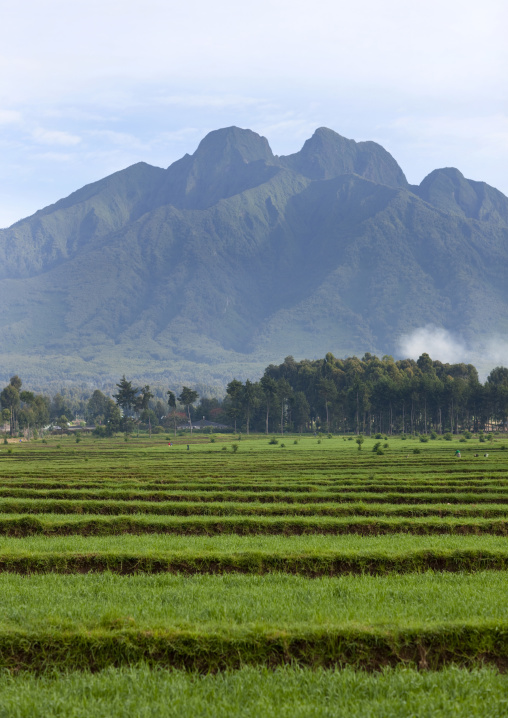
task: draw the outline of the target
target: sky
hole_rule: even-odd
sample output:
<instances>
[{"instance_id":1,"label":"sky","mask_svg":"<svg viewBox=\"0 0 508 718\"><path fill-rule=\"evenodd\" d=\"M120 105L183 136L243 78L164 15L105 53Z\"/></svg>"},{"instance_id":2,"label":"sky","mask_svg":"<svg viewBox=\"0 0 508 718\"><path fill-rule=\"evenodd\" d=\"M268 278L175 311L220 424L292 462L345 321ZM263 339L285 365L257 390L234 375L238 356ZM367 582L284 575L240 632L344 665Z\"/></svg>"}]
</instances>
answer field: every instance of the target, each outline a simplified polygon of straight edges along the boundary
<instances>
[{"instance_id":1,"label":"sky","mask_svg":"<svg viewBox=\"0 0 508 718\"><path fill-rule=\"evenodd\" d=\"M193 153L206 132L235 124L266 136L275 154L295 153L318 126L326 126L351 139L378 141L395 157L411 183L418 184L435 167L456 166L469 178L484 181L508 194L508 107L506 73L508 65L508 2L501 0L426 0L425 4L399 0L312 0L259 0L255 2L188 0L20 0L16 3L0 0L0 227L6 227L79 188L141 160L164 168L186 153Z\"/></svg>"}]
</instances>

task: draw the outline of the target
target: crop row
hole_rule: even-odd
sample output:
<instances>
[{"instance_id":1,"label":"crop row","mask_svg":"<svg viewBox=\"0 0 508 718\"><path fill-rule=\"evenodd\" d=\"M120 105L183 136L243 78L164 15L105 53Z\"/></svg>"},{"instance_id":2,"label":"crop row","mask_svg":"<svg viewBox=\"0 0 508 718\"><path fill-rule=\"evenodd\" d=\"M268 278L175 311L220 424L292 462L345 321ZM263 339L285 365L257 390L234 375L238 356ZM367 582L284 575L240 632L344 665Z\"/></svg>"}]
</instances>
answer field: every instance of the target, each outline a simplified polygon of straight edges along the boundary
<instances>
[{"instance_id":1,"label":"crop row","mask_svg":"<svg viewBox=\"0 0 508 718\"><path fill-rule=\"evenodd\" d=\"M449 534L466 535L488 534L508 536L508 518L496 519L475 518L471 519L428 517L418 518L342 517L297 517L245 516L241 517L193 516L186 517L176 516L89 516L85 518L73 514L62 520L61 515L46 515L41 518L30 516L0 516L0 535L18 537L37 535L53 536L58 535L83 535L152 534L150 533L197 535L237 534L242 535L275 534L289 535L320 534L339 535L343 534L376 535L385 535L403 532L414 535Z\"/></svg>"},{"instance_id":2,"label":"crop row","mask_svg":"<svg viewBox=\"0 0 508 718\"><path fill-rule=\"evenodd\" d=\"M53 630L32 634L25 632L0 632L0 668L10 670L44 670L55 668L65 671L80 670L100 670L110 666L131 665L142 662L154 667L168 667L203 672L240 668L247 665L263 665L272 668L286 664L326 668L349 666L370 670L400 664L435 670L452 663L468 667L490 663L504 669L508 652L508 623L493 622L482 626L465 624L431 629L370 629L337 627L331 632L321 629L297 629L293 631L247 631L243 634L231 635L214 632L175 630L98 629L93 631Z\"/></svg>"},{"instance_id":3,"label":"crop row","mask_svg":"<svg viewBox=\"0 0 508 718\"><path fill-rule=\"evenodd\" d=\"M407 571L431 568L446 570L476 570L484 565L489 567L504 566L508 558L508 546L504 536L476 535L464 536L460 535L416 536L400 533L389 536L358 536L353 534L333 536L310 534L297 536L224 534L215 536L167 535L158 533L145 535L81 536L31 536L24 538L4 537L0 545L0 561L4 570L19 570L8 566L40 567L33 570L71 570L74 565L76 571L93 570L94 565L99 570L119 570L172 571L280 571L319 573L364 570L383 571L388 570Z\"/></svg>"},{"instance_id":4,"label":"crop row","mask_svg":"<svg viewBox=\"0 0 508 718\"><path fill-rule=\"evenodd\" d=\"M140 491L88 490L32 490L14 489L0 491L0 498L37 499L114 501L136 501L159 502L167 501L224 502L228 501L273 503L280 502L305 503L332 502L399 503L411 504L432 503L508 503L508 491L464 492L416 492L411 494L391 491L374 493L362 492L317 491L299 492L290 491L254 492L244 491L240 489L235 491L197 491L189 490L146 492Z\"/></svg>"},{"instance_id":5,"label":"crop row","mask_svg":"<svg viewBox=\"0 0 508 718\"><path fill-rule=\"evenodd\" d=\"M306 492L327 489L370 491L383 491L395 489L399 491L446 490L462 489L477 490L495 489L508 487L508 481L505 475L501 477L485 475L474 478L449 478L441 476L430 478L361 476L353 478L345 477L315 478L311 477L294 479L288 476L283 479L258 481L254 482L237 477L233 481L230 476L220 481L216 478L193 482L186 479L174 479L169 475L165 478L153 479L129 478L121 477L117 479L104 478L88 479L71 479L63 478L59 481L44 479L12 479L0 478L0 490L26 489L31 490L90 490L99 489L122 490L157 491L172 489L180 489L206 491L238 491L277 491L286 490Z\"/></svg>"},{"instance_id":6,"label":"crop row","mask_svg":"<svg viewBox=\"0 0 508 718\"><path fill-rule=\"evenodd\" d=\"M249 666L233 671L198 674L187 671L152 669L146 665L117 668L109 667L105 671L64 673L50 672L39 674L25 672L0 674L0 691L5 715L14 718L55 718L64 714L82 718L93 716L120 718L127 716L149 716L153 718L190 718L217 715L256 718L263 715L281 718L334 718L341 715L350 718L397 718L437 716L460 718L467 712L468 718L506 718L506 677L494 670L484 667L467 671L451 665L439 671L385 668L382 672L369 673L348 668L337 670L308 669L284 666L273 670Z\"/></svg>"},{"instance_id":7,"label":"crop row","mask_svg":"<svg viewBox=\"0 0 508 718\"><path fill-rule=\"evenodd\" d=\"M508 618L506 606L507 573L494 571L469 574L429 573L375 577L364 575L313 579L279 573L263 576L230 574L221 576L147 575L119 576L114 574L1 576L2 616L0 627L0 667L38 669L51 667L98 670L107 666L147 661L152 665L188 668L203 671L238 667L243 664L262 664L272 667L286 663L327 667L347 664L368 669L399 663L434 669L453 661L465 666L489 660L502 667L508 650Z\"/></svg>"},{"instance_id":8,"label":"crop row","mask_svg":"<svg viewBox=\"0 0 508 718\"><path fill-rule=\"evenodd\" d=\"M163 501L159 502L139 501L101 501L30 499L0 499L0 514L42 514L46 513L65 514L129 515L138 514L193 516L198 515L231 516L237 515L298 516L398 516L402 517L447 516L481 517L492 518L508 516L508 503L435 503L427 504L346 502L328 503L287 503L283 502L263 503L256 501L248 502L196 501Z\"/></svg>"},{"instance_id":9,"label":"crop row","mask_svg":"<svg viewBox=\"0 0 508 718\"><path fill-rule=\"evenodd\" d=\"M387 493L400 495L446 493L493 494L508 495L508 481L502 480L482 483L474 482L449 484L445 482L422 483L396 482L380 484L338 481L324 482L305 482L301 484L290 482L247 484L242 482L197 484L168 482L142 484L131 482L113 483L109 482L99 483L76 482L63 485L21 482L17 485L0 483L0 497L65 498L72 498L81 496L85 498L138 498L147 497L156 500L176 492L192 492L199 496L211 493L243 494L248 492L265 495L285 493L310 495L339 495L372 494L381 495Z\"/></svg>"},{"instance_id":10,"label":"crop row","mask_svg":"<svg viewBox=\"0 0 508 718\"><path fill-rule=\"evenodd\" d=\"M319 627L331 631L338 626L361 626L368 629L394 627L429 629L450 624L466 623L480 626L487 623L508 621L508 610L505 598L508 587L508 577L505 572L483 571L474 573L450 573L388 574L384 576L350 575L312 579L283 573L260 575L225 574L221 575L196 574L191 576L164 574L123 576L111 573L99 573L84 575L34 574L29 576L0 574L0 592L2 599L1 630L40 632L49 628L62 629L73 627L78 630L133 628L140 630L159 629L197 630L201 626L208 630L234 633L256 628L289 630L303 626Z\"/></svg>"}]
</instances>

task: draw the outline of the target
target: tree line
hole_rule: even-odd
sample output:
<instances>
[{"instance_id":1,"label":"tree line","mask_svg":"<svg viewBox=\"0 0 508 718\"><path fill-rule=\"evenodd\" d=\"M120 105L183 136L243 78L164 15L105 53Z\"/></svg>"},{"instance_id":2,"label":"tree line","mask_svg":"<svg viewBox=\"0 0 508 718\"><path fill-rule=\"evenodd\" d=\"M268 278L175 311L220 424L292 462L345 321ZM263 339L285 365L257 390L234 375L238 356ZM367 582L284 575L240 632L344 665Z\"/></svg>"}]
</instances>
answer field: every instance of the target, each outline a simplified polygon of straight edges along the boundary
<instances>
[{"instance_id":1,"label":"tree line","mask_svg":"<svg viewBox=\"0 0 508 718\"><path fill-rule=\"evenodd\" d=\"M335 358L330 352L324 359L295 361L290 355L279 365L269 364L258 382L234 380L228 382L224 399L200 397L194 389L184 386L180 393L166 387L135 386L123 375L111 397L97 389L86 398L80 393L57 394L51 398L22 390L22 380L15 375L0 393L2 417L12 435L19 431L35 431L51 423L63 425L72 417L78 416L95 425L98 434L109 435L119 431L131 432L140 425L150 431L177 430L177 426L186 425L190 427L197 417L230 425L232 431L273 433L319 431L362 434L395 433L419 434L508 429L508 368L495 367L482 385L474 365L441 363L424 352L417 361L406 359L396 361L390 356L377 357L368 353L361 357Z\"/></svg>"},{"instance_id":2,"label":"tree line","mask_svg":"<svg viewBox=\"0 0 508 718\"><path fill-rule=\"evenodd\" d=\"M268 366L259 382L233 380L228 385L223 407L232 422L246 432L255 431L273 432L318 430L337 433L374 434L449 432L489 430L493 428L508 428L508 369L501 367L493 369L484 384L480 383L476 368L470 364L448 364L432 359L424 352L417 361L409 359L395 361L390 355L379 358L368 353L361 359L354 357L339 359L328 353L324 359L295 361L290 355L282 364Z\"/></svg>"}]
</instances>

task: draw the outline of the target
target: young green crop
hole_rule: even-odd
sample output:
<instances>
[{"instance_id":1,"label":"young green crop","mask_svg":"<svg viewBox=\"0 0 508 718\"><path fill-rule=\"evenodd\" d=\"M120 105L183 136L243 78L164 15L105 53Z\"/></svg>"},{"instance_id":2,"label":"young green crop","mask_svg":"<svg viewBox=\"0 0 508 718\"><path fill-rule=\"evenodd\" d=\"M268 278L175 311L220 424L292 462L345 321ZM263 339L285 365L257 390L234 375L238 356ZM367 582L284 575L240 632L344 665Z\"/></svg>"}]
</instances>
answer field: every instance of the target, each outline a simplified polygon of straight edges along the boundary
<instances>
[{"instance_id":1,"label":"young green crop","mask_svg":"<svg viewBox=\"0 0 508 718\"><path fill-rule=\"evenodd\" d=\"M219 715L231 718L258 718L262 716L277 716L281 718L335 718L339 716L360 718L503 718L507 715L507 677L485 668L465 672L455 667L445 668L441 672L385 669L382 673L369 673L348 669L333 671L298 669L286 667L272 670L247 667L240 670L203 675L181 671L150 670L147 666L120 669L110 668L98 673L46 674L40 676L24 673L17 675L0 675L0 692L4 715L10 718L61 718L66 715L75 718L123 718L130 716L157 718L212 718Z\"/></svg>"},{"instance_id":2,"label":"young green crop","mask_svg":"<svg viewBox=\"0 0 508 718\"><path fill-rule=\"evenodd\" d=\"M389 517L266 516L179 516L137 515L112 516L90 515L86 516L49 514L35 516L2 514L0 518L0 535L21 537L35 535L96 535L147 534L151 533L193 535L237 534L241 535L266 534L298 535L305 534L345 534L378 535L399 533L403 532L415 535L446 534L476 534L508 535L508 520L504 519L437 517L417 517L413 518Z\"/></svg>"},{"instance_id":3,"label":"young green crop","mask_svg":"<svg viewBox=\"0 0 508 718\"><path fill-rule=\"evenodd\" d=\"M118 576L108 573L84 575L0 575L0 630L43 631L57 629L127 628L140 629L173 628L228 632L255 628L285 630L294 627L333 630L339 626L384 627L428 627L449 624L456 626L465 623L481 627L482 622L508 622L508 605L505 599L508 589L508 573L492 571L472 574L426 573L377 577L367 576L351 576L311 579L279 573L265 576L224 575L220 576L198 575L193 576L151 575Z\"/></svg>"},{"instance_id":4,"label":"young green crop","mask_svg":"<svg viewBox=\"0 0 508 718\"><path fill-rule=\"evenodd\" d=\"M4 537L0 539L0 556L36 553L82 553L105 552L116 554L154 555L175 552L201 554L221 552L238 553L257 551L267 553L311 555L331 552L368 557L378 555L389 556L399 556L413 552L432 551L445 552L462 551L475 551L494 552L508 556L508 540L501 536L413 536L406 534L395 534L388 536L359 536L355 535L325 536L319 534L300 536L268 536L264 535L244 536L233 535L215 536L187 536L155 534L144 536L127 535L117 536L75 536L55 537L35 536L23 538Z\"/></svg>"},{"instance_id":5,"label":"young green crop","mask_svg":"<svg viewBox=\"0 0 508 718\"><path fill-rule=\"evenodd\" d=\"M371 503L360 502L332 503L286 503L282 501L273 503L222 501L196 502L192 501L162 502L134 501L96 501L41 499L0 499L0 513L5 515L12 514L44 514L51 513L67 515L78 514L90 514L115 516L140 514L151 515L197 516L202 515L225 516L257 515L276 516L379 516L423 517L425 516L504 517L508 516L508 504L482 503L478 504L456 503L409 504Z\"/></svg>"}]
</instances>

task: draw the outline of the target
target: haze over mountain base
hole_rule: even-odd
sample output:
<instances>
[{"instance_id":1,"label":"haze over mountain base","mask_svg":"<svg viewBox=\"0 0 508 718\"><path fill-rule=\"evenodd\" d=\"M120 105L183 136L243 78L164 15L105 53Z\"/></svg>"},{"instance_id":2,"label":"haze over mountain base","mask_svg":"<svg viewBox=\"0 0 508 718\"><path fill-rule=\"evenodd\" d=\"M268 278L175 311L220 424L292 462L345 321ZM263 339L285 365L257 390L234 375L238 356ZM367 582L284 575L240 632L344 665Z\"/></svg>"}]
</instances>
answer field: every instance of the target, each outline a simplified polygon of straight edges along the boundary
<instances>
[{"instance_id":1,"label":"haze over mountain base","mask_svg":"<svg viewBox=\"0 0 508 718\"><path fill-rule=\"evenodd\" d=\"M399 356L406 343L426 326L444 332L479 357L478 368L488 360L488 345L508 334L508 197L486 184L465 179L457 169L434 170L419 186L410 186L392 156L376 143L351 141L320 127L296 155L274 157L265 137L233 127L209 133L192 156L187 155L164 170L141 163L96 182L0 232L0 330L1 376L5 379L15 372L33 381L117 379L120 374L176 382L224 383L233 378L258 377L266 366L292 354L296 359L371 353Z\"/></svg>"}]
</instances>

